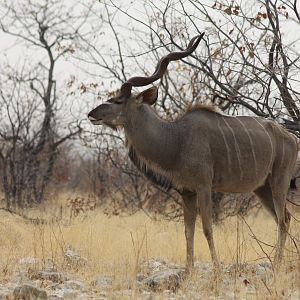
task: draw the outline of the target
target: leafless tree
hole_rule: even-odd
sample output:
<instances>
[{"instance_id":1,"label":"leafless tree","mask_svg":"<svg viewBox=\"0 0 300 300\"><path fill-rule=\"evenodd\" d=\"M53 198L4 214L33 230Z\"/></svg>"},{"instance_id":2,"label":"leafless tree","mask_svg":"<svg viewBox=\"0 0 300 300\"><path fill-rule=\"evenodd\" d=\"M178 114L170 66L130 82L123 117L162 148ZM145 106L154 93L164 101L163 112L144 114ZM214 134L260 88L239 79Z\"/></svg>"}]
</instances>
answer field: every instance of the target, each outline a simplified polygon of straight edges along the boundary
<instances>
[{"instance_id":1,"label":"leafless tree","mask_svg":"<svg viewBox=\"0 0 300 300\"><path fill-rule=\"evenodd\" d=\"M138 15L134 15L112 1L106 2L106 9L110 9L111 13L107 15L109 26L113 24L113 16L118 13L128 17L132 21L130 30L137 26L135 41L150 51L139 53L135 48L127 49L128 45L121 38L121 33L116 34L117 53L121 56L118 62L122 67L125 60L133 59L140 68L140 73L145 73L144 66L159 57L162 45L169 51L173 49L178 49L197 32L206 31L206 45L190 60L176 66L181 72L179 77L171 77L174 72L170 72L166 81L162 80L162 90L163 96L160 104L165 111L170 107L181 109L193 101L204 101L215 102L225 111L232 114L246 112L275 119L282 118L292 121L297 129L299 118L298 100L299 96L298 87L299 54L296 47L299 36L295 35L288 35L289 26L299 26L297 6L297 1L276 1L276 4L268 0L257 2L246 1L240 3L233 1L162 1L159 5L154 1L146 1L144 14L148 16L146 20ZM124 80L124 76L117 76L117 79ZM127 57L123 54L126 48ZM186 76L188 72L192 76ZM169 106L165 102L169 100ZM189 77L193 78L187 81Z\"/></svg>"},{"instance_id":2,"label":"leafless tree","mask_svg":"<svg viewBox=\"0 0 300 300\"><path fill-rule=\"evenodd\" d=\"M68 119L69 110L62 113L63 107L63 101L67 100L64 92L60 91L62 81L58 76L59 63L75 51L77 37L81 34L90 13L90 6L68 5L66 1L49 0L37 1L22 0L17 2L13 1L5 1L0 4L1 19L0 24L0 30L5 34L14 38L17 45L22 45L22 53L12 55L14 47L6 50L7 56L11 58L9 62L1 60L2 68L0 91L0 114L1 118L0 133L0 156L1 184L7 208L12 209L18 206L22 207L35 202L39 203L44 200L45 192L52 174L56 159L61 145L76 136L81 131L80 122L69 123L65 128L60 128L60 113Z\"/></svg>"}]
</instances>

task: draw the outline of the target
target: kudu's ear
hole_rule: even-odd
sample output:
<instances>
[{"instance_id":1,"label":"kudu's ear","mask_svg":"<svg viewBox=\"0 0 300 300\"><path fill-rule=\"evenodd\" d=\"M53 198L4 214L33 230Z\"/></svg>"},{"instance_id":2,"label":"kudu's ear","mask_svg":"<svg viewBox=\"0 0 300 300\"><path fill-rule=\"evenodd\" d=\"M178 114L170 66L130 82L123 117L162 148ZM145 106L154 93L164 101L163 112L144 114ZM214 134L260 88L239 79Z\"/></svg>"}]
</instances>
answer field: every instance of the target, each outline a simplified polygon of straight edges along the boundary
<instances>
[{"instance_id":1,"label":"kudu's ear","mask_svg":"<svg viewBox=\"0 0 300 300\"><path fill-rule=\"evenodd\" d=\"M137 95L137 98L139 102L145 103L149 105L153 105L156 101L158 96L158 91L157 87L152 87L146 90L145 90Z\"/></svg>"}]
</instances>

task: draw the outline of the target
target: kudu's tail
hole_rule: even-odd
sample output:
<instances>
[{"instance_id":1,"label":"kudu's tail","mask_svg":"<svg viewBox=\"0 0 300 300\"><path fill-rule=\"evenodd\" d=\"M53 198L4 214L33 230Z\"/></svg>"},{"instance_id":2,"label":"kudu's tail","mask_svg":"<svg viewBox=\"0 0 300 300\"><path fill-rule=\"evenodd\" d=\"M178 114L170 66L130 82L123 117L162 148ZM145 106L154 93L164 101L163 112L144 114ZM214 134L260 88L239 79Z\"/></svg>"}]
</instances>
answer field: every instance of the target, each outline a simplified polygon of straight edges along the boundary
<instances>
[{"instance_id":1,"label":"kudu's tail","mask_svg":"<svg viewBox=\"0 0 300 300\"><path fill-rule=\"evenodd\" d=\"M290 192L288 198L287 196L287 201L296 206L300 207L300 204L295 202L294 200L294 196L297 192L295 191L298 190L298 186L296 185L300 185L297 181L298 178L300 178L300 151L298 151L298 153L296 161L294 168L293 175L290 181ZM298 143L298 150L300 150L299 147L299 140Z\"/></svg>"},{"instance_id":2,"label":"kudu's tail","mask_svg":"<svg viewBox=\"0 0 300 300\"><path fill-rule=\"evenodd\" d=\"M300 139L298 138L297 137L298 151L296 162L294 168L293 175L290 182L290 190L297 190L297 181L296 183L297 178L300 178Z\"/></svg>"},{"instance_id":3,"label":"kudu's tail","mask_svg":"<svg viewBox=\"0 0 300 300\"><path fill-rule=\"evenodd\" d=\"M297 177L292 177L292 178L290 182L290 189L293 190L297 190L297 188L296 181Z\"/></svg>"}]
</instances>

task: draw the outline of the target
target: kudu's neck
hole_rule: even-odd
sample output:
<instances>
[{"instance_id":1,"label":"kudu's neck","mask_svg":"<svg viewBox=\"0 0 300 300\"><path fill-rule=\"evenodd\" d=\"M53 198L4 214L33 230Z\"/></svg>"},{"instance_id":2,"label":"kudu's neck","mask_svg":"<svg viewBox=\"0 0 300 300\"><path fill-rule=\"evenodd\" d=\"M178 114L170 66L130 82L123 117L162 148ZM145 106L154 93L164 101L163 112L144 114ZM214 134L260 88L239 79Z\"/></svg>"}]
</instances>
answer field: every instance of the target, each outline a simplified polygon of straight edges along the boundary
<instances>
[{"instance_id":1,"label":"kudu's neck","mask_svg":"<svg viewBox=\"0 0 300 300\"><path fill-rule=\"evenodd\" d=\"M175 167L177 158L180 150L180 143L179 136L174 123L162 120L157 115L148 105L143 105L140 109L131 115L124 127L128 142L132 145L139 156L146 160L156 164L166 170L170 170Z\"/></svg>"}]
</instances>

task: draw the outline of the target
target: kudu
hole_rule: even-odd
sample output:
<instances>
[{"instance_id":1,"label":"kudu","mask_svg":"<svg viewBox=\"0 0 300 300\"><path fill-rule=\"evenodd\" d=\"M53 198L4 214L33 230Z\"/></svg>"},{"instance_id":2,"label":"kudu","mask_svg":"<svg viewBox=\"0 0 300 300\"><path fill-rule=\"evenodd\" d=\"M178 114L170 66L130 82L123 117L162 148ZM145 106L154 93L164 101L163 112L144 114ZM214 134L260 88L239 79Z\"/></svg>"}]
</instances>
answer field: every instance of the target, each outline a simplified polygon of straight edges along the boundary
<instances>
[{"instance_id":1,"label":"kudu","mask_svg":"<svg viewBox=\"0 0 300 300\"><path fill-rule=\"evenodd\" d=\"M127 80L121 87L117 95L94 109L88 115L89 120L96 125L103 124L115 129L119 127L124 128L130 158L139 170L144 173L147 178L166 189L175 188L182 195L184 215L185 232L187 247L187 269L193 267L194 249L194 234L196 217L199 212L202 219L203 231L208 243L212 259L217 269L219 265L214 243L212 228L212 204L211 195L212 191L231 192L254 192L259 198L274 218L278 225L278 238L275 257L275 262L279 262L282 257L290 221L290 214L286 208L286 198L297 154L297 147L296 138L278 124L260 117L244 116L234 117L225 115L211 107L198 105L192 107L182 116L172 122L161 119L151 106L157 101L158 91L156 87L152 87L137 94L131 92L132 88L150 84L163 76L170 61L179 60L191 54L197 47L204 34L193 38L185 51L170 53L160 60L153 75L149 77L133 77Z\"/></svg>"}]
</instances>

